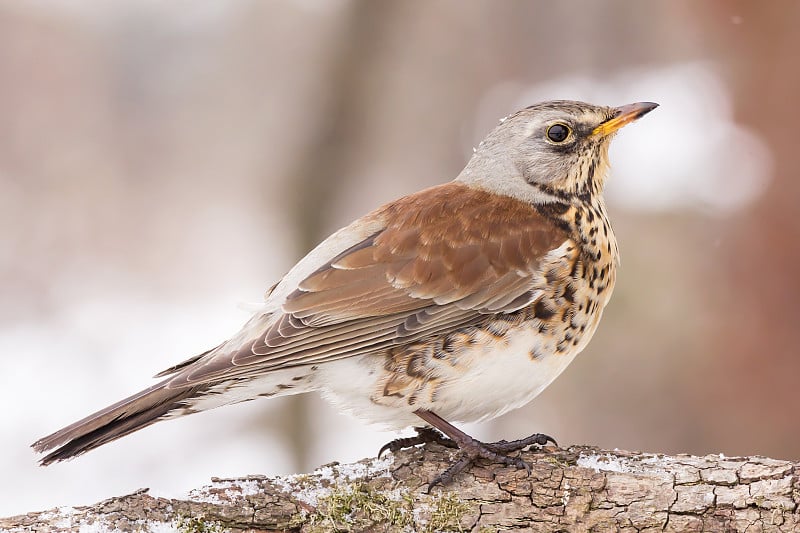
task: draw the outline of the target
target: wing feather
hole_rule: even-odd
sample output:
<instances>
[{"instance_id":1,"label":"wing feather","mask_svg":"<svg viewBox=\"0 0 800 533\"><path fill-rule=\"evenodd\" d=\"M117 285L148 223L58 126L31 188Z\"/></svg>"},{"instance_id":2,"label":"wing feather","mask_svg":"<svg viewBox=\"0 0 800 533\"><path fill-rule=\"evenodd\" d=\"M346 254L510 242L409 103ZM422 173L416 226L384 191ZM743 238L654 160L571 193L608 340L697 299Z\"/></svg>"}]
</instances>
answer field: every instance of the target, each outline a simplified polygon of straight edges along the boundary
<instances>
[{"instance_id":1,"label":"wing feather","mask_svg":"<svg viewBox=\"0 0 800 533\"><path fill-rule=\"evenodd\" d=\"M307 277L283 300L281 312L255 317L238 337L176 375L175 383L183 386L300 365L307 365L371 352L477 322L487 313L513 312L533 303L539 295L533 283L543 259L570 239L566 232L531 205L508 197L501 197L454 182L400 199L368 216L370 221L381 220L381 230L334 256Z\"/></svg>"}]
</instances>

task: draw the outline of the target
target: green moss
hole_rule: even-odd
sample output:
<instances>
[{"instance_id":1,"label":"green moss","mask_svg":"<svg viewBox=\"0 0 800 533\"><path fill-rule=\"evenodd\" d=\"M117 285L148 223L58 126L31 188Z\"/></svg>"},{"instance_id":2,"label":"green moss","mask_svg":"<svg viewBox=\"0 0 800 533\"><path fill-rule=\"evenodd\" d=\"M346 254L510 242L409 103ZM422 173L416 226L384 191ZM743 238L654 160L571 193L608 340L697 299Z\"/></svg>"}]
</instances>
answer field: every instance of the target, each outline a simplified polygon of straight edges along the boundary
<instances>
[{"instance_id":1,"label":"green moss","mask_svg":"<svg viewBox=\"0 0 800 533\"><path fill-rule=\"evenodd\" d=\"M179 516L175 521L174 525L180 533L224 533L228 531L228 529L223 527L219 522L213 521L208 521L201 517L195 517Z\"/></svg>"},{"instance_id":2,"label":"green moss","mask_svg":"<svg viewBox=\"0 0 800 533\"><path fill-rule=\"evenodd\" d=\"M463 517L471 509L467 503L459 499L456 493L449 493L436 496L426 497L421 501L415 501L414 495L407 492L401 494L397 497L388 497L386 493L374 489L364 482L334 488L327 496L318 499L316 512L306 515L299 515L291 522L290 527L299 528L303 526L305 531L316 533L329 532L342 532L383 531L432 533L459 532L464 531L461 525ZM424 524L415 520L415 507L419 508L426 520Z\"/></svg>"},{"instance_id":3,"label":"green moss","mask_svg":"<svg viewBox=\"0 0 800 533\"><path fill-rule=\"evenodd\" d=\"M412 503L411 497L404 497L399 501L391 499L363 483L353 485L335 489L327 496L319 500L316 513L307 518L311 531L367 531L379 524L394 526L401 530L413 524Z\"/></svg>"},{"instance_id":4,"label":"green moss","mask_svg":"<svg viewBox=\"0 0 800 533\"><path fill-rule=\"evenodd\" d=\"M287 528L292 531L300 529L305 523L309 520L306 513L302 512L293 515L290 519L287 525Z\"/></svg>"},{"instance_id":5,"label":"green moss","mask_svg":"<svg viewBox=\"0 0 800 533\"><path fill-rule=\"evenodd\" d=\"M449 493L437 499L435 508L428 523L423 531L429 533L444 531L463 531L461 525L461 521L465 513L469 511L469 505L458 498L455 493Z\"/></svg>"},{"instance_id":6,"label":"green moss","mask_svg":"<svg viewBox=\"0 0 800 533\"><path fill-rule=\"evenodd\" d=\"M314 478L311 475L307 474L296 474L292 476L294 481L297 485L301 485L306 484L313 481Z\"/></svg>"},{"instance_id":7,"label":"green moss","mask_svg":"<svg viewBox=\"0 0 800 533\"><path fill-rule=\"evenodd\" d=\"M536 459L539 461L551 464L552 465L564 468L577 465L577 458L564 459L562 460L555 456L545 456Z\"/></svg>"}]
</instances>

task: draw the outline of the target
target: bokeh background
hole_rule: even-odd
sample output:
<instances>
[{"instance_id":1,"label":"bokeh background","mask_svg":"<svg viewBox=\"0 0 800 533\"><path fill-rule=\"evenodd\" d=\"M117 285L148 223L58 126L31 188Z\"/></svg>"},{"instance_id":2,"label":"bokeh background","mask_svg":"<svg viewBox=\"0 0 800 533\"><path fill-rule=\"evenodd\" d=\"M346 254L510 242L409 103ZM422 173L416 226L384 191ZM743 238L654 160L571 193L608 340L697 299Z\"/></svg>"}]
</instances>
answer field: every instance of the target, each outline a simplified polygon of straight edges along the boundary
<instances>
[{"instance_id":1,"label":"bokeh background","mask_svg":"<svg viewBox=\"0 0 800 533\"><path fill-rule=\"evenodd\" d=\"M798 323L800 316L800 180L798 174L800 3L793 1L562 2L289 0L62 2L2 0L0 4L0 380L0 516L94 501L148 486L158 494L177 495L216 476L304 472L332 460L353 461L373 453L394 434L382 433L338 414L314 396L254 402L157 425L66 464L39 469L28 445L37 438L148 385L155 372L218 343L248 319L247 307L322 237L385 201L454 177L498 118L538 100L570 97L614 106L648 99L662 106L615 140L608 201L624 258L618 286L595 340L555 384L530 405L493 422L467 428L482 438L511 438L542 430L564 443L669 453L761 454L786 459L800 459Z\"/></svg>"}]
</instances>

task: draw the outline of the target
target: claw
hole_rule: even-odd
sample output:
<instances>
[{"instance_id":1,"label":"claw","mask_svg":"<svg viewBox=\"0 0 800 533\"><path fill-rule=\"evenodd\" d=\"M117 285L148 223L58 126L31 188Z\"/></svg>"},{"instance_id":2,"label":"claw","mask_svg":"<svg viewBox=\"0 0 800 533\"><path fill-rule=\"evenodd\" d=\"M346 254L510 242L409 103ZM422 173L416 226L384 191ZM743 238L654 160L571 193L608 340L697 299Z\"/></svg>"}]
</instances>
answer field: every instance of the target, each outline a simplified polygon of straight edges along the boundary
<instances>
[{"instance_id":1,"label":"claw","mask_svg":"<svg viewBox=\"0 0 800 533\"><path fill-rule=\"evenodd\" d=\"M422 444L433 443L437 443L447 447L458 447L453 441L432 428L424 427L415 427L416 436L395 439L382 446L378 453L378 457L388 450L394 453L403 449Z\"/></svg>"},{"instance_id":2,"label":"claw","mask_svg":"<svg viewBox=\"0 0 800 533\"><path fill-rule=\"evenodd\" d=\"M457 460L444 471L433 479L429 484L426 493L430 494L434 486L439 485L445 486L451 483L456 475L460 473L470 466L473 463L474 459L465 455Z\"/></svg>"},{"instance_id":3,"label":"claw","mask_svg":"<svg viewBox=\"0 0 800 533\"><path fill-rule=\"evenodd\" d=\"M377 458L380 458L385 451L390 449L390 448L393 444L395 442L394 440L387 443L381 447L377 455Z\"/></svg>"},{"instance_id":4,"label":"claw","mask_svg":"<svg viewBox=\"0 0 800 533\"><path fill-rule=\"evenodd\" d=\"M522 439L511 441L502 440L494 443L487 444L487 447L498 453L506 453L521 450L529 446L535 445L544 446L551 443L557 446L556 441L551 437L547 435L537 433Z\"/></svg>"}]
</instances>

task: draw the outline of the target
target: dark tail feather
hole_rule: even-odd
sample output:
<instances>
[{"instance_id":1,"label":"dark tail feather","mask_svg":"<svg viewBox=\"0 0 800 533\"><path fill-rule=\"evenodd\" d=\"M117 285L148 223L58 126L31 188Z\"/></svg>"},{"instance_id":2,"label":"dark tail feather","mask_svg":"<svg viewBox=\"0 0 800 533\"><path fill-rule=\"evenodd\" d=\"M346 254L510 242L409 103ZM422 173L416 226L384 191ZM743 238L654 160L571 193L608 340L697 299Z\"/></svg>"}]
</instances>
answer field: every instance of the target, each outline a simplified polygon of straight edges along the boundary
<instances>
[{"instance_id":1,"label":"dark tail feather","mask_svg":"<svg viewBox=\"0 0 800 533\"><path fill-rule=\"evenodd\" d=\"M97 412L35 442L32 446L35 451L40 453L57 448L40 460L40 465L45 466L55 462L70 459L102 445L143 428L152 424L171 411L184 407L181 402L197 393L200 387L191 387L176 389L166 389L166 380Z\"/></svg>"}]
</instances>

